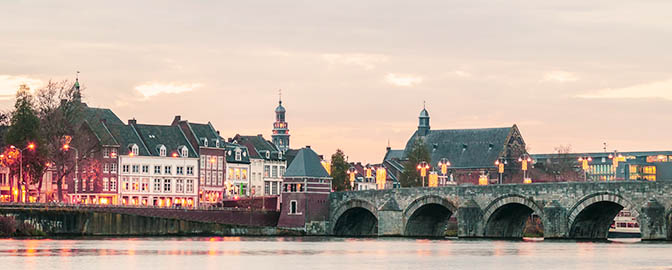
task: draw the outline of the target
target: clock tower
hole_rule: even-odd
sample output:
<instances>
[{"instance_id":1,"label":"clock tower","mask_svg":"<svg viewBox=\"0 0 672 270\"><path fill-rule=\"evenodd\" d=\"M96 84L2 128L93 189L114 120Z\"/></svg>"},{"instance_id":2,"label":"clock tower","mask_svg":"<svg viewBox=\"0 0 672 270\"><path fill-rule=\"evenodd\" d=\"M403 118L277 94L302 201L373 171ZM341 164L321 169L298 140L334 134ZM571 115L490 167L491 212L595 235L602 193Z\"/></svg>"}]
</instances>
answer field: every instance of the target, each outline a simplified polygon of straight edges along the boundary
<instances>
[{"instance_id":1,"label":"clock tower","mask_svg":"<svg viewBox=\"0 0 672 270\"><path fill-rule=\"evenodd\" d=\"M289 142L290 136L287 122L285 122L285 117L286 109L282 106L281 94L279 100L279 104L275 110L276 120L273 125L272 136L272 141L281 151L286 152L289 148Z\"/></svg>"}]
</instances>

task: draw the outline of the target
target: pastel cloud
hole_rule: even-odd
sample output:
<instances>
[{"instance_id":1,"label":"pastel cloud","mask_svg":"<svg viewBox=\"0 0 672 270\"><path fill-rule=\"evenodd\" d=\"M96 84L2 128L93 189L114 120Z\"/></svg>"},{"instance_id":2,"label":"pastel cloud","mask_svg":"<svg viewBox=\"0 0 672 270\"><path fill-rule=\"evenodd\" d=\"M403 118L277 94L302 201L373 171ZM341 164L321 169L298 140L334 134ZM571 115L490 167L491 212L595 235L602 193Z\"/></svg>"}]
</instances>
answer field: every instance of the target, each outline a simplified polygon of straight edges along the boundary
<instances>
[{"instance_id":1,"label":"pastel cloud","mask_svg":"<svg viewBox=\"0 0 672 270\"><path fill-rule=\"evenodd\" d=\"M42 80L33 78L23 75L13 76L15 75L0 75L0 100L8 100L13 98L16 92L22 84L26 85L31 89L36 89L40 87L44 84Z\"/></svg>"},{"instance_id":2,"label":"pastel cloud","mask_svg":"<svg viewBox=\"0 0 672 270\"><path fill-rule=\"evenodd\" d=\"M321 56L323 60L324 60L331 65L352 65L361 67L367 70L370 70L376 67L377 64L388 61L388 57L384 55L372 54L322 54Z\"/></svg>"},{"instance_id":3,"label":"pastel cloud","mask_svg":"<svg viewBox=\"0 0 672 270\"><path fill-rule=\"evenodd\" d=\"M648 98L660 98L668 100L672 100L672 79L666 80L639 84L622 88L609 88L597 90L587 94L579 95L580 98L591 98L614 99L625 99Z\"/></svg>"},{"instance_id":4,"label":"pastel cloud","mask_svg":"<svg viewBox=\"0 0 672 270\"><path fill-rule=\"evenodd\" d=\"M405 74L398 74L390 73L385 76L385 81L390 84L395 86L402 87L410 87L414 86L423 82L423 78L419 76L415 75Z\"/></svg>"},{"instance_id":5,"label":"pastel cloud","mask_svg":"<svg viewBox=\"0 0 672 270\"><path fill-rule=\"evenodd\" d=\"M565 82L573 82L578 80L580 78L575 74L570 72L564 71L549 71L551 72L546 72L543 76L543 81L554 82L564 83Z\"/></svg>"},{"instance_id":6,"label":"pastel cloud","mask_svg":"<svg viewBox=\"0 0 672 270\"><path fill-rule=\"evenodd\" d=\"M145 97L147 98L153 96L161 94L174 94L187 92L195 90L195 89L204 86L200 83L185 83L173 82L167 83L151 82L136 86L135 89Z\"/></svg>"}]
</instances>

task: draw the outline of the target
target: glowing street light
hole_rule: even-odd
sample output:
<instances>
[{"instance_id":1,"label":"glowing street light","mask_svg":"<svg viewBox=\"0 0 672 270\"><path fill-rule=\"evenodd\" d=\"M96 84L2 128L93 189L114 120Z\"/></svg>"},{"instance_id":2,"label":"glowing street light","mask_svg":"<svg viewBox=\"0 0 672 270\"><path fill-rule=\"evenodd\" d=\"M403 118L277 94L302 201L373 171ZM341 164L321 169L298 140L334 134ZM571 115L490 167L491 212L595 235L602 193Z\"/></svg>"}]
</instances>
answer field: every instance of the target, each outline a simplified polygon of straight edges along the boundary
<instances>
[{"instance_id":1,"label":"glowing street light","mask_svg":"<svg viewBox=\"0 0 672 270\"><path fill-rule=\"evenodd\" d=\"M441 181L443 182L442 185L446 184L447 179L448 167L452 165L451 164L448 159L444 158L441 158L437 165L439 166L442 176L443 180Z\"/></svg>"},{"instance_id":2,"label":"glowing street light","mask_svg":"<svg viewBox=\"0 0 672 270\"><path fill-rule=\"evenodd\" d=\"M418 164L417 169L418 171L419 169L422 179L422 187L425 187L425 178L427 175L427 171L429 170L430 166L426 161L422 161Z\"/></svg>"},{"instance_id":3,"label":"glowing street light","mask_svg":"<svg viewBox=\"0 0 672 270\"><path fill-rule=\"evenodd\" d=\"M611 152L608 156L609 159L612 159L612 170L614 174L614 176L613 180L617 180L617 169L619 165L619 162L625 162L625 157L616 150L615 149L612 155Z\"/></svg>"},{"instance_id":4,"label":"glowing street light","mask_svg":"<svg viewBox=\"0 0 672 270\"><path fill-rule=\"evenodd\" d=\"M357 172L355 168L354 167L350 167L347 172L349 175L349 179L351 187L351 190L354 190L354 185L356 172Z\"/></svg>"},{"instance_id":5,"label":"glowing street light","mask_svg":"<svg viewBox=\"0 0 672 270\"><path fill-rule=\"evenodd\" d=\"M527 174L528 168L528 164L532 162L532 160L530 156L526 153L519 157L518 161L521 162L521 168L523 172L523 183L531 183L531 179L528 179Z\"/></svg>"},{"instance_id":6,"label":"glowing street light","mask_svg":"<svg viewBox=\"0 0 672 270\"><path fill-rule=\"evenodd\" d=\"M78 180L78 165L79 153L77 148L73 147L68 144L64 144L62 147L63 150L67 152L68 151L71 149L75 150L75 173L74 177L75 185L75 194L77 190Z\"/></svg>"},{"instance_id":7,"label":"glowing street light","mask_svg":"<svg viewBox=\"0 0 672 270\"><path fill-rule=\"evenodd\" d=\"M505 167L508 163L506 159L502 158L500 158L494 162L495 166L497 166L498 171L499 175L499 179L498 184L503 184L503 175Z\"/></svg>"},{"instance_id":8,"label":"glowing street light","mask_svg":"<svg viewBox=\"0 0 672 270\"><path fill-rule=\"evenodd\" d=\"M580 156L577 160L581 163L581 167L584 172L584 181L587 181L587 173L590 167L589 166L589 162L592 162L592 157L588 156Z\"/></svg>"},{"instance_id":9,"label":"glowing street light","mask_svg":"<svg viewBox=\"0 0 672 270\"><path fill-rule=\"evenodd\" d=\"M11 144L9 148L18 150L20 155L20 181L21 185L25 185L23 177L23 151L25 150L34 151L36 147L35 143L31 142L29 142L29 143L25 148L21 149L18 148ZM17 195L17 190L14 190L15 198ZM25 195L21 197L23 197L23 202L25 202Z\"/></svg>"}]
</instances>

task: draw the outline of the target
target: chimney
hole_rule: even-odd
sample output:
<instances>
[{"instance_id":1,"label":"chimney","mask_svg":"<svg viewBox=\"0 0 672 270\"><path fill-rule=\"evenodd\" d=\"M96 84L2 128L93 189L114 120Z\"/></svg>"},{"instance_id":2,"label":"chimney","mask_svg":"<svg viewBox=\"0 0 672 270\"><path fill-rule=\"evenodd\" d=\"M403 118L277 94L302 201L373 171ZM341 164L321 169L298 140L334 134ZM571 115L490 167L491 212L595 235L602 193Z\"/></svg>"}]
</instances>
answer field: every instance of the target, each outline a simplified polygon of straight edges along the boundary
<instances>
[{"instance_id":1,"label":"chimney","mask_svg":"<svg viewBox=\"0 0 672 270\"><path fill-rule=\"evenodd\" d=\"M263 135L261 134L256 135L259 137L263 137Z\"/></svg>"},{"instance_id":2,"label":"chimney","mask_svg":"<svg viewBox=\"0 0 672 270\"><path fill-rule=\"evenodd\" d=\"M308 145L304 148L311 149L311 147L312 146Z\"/></svg>"},{"instance_id":3,"label":"chimney","mask_svg":"<svg viewBox=\"0 0 672 270\"><path fill-rule=\"evenodd\" d=\"M228 142L233 142L233 138L229 137L228 140Z\"/></svg>"},{"instance_id":4,"label":"chimney","mask_svg":"<svg viewBox=\"0 0 672 270\"><path fill-rule=\"evenodd\" d=\"M387 145L386 150L388 153L391 149L391 147L389 146L388 147Z\"/></svg>"},{"instance_id":5,"label":"chimney","mask_svg":"<svg viewBox=\"0 0 672 270\"><path fill-rule=\"evenodd\" d=\"M128 125L136 125L137 123L136 119L134 117L133 119L129 119L128 121Z\"/></svg>"},{"instance_id":6,"label":"chimney","mask_svg":"<svg viewBox=\"0 0 672 270\"><path fill-rule=\"evenodd\" d=\"M174 119L171 125L173 126L178 125L178 124L181 120L181 116L180 115L176 115L174 118Z\"/></svg>"},{"instance_id":7,"label":"chimney","mask_svg":"<svg viewBox=\"0 0 672 270\"><path fill-rule=\"evenodd\" d=\"M218 129L216 132L218 136L220 135L220 131Z\"/></svg>"}]
</instances>

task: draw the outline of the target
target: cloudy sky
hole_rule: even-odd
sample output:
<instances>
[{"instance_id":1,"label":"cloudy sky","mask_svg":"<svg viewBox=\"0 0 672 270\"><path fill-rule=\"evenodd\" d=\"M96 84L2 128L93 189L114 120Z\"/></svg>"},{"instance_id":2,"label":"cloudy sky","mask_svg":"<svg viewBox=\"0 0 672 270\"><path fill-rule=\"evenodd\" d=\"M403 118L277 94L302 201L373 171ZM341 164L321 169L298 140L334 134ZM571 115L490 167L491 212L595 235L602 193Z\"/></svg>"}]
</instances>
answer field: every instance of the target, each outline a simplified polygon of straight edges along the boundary
<instances>
[{"instance_id":1,"label":"cloudy sky","mask_svg":"<svg viewBox=\"0 0 672 270\"><path fill-rule=\"evenodd\" d=\"M176 113L193 122L212 122L227 138L239 133L270 135L279 88L283 89L293 148L308 145L326 155L341 147L352 160L380 163L389 139L392 148L401 148L417 126L417 117L426 99L433 129L496 127L518 124L532 153L551 152L557 145L571 145L574 151L601 151L605 141L610 150L672 150L672 52L672 21L669 17L672 1L569 0L557 1L519 0L355 1L33 1L7 0L0 2L0 107L8 110L18 85L24 82L35 89L49 80L73 79L78 69L88 105L111 108L124 120L134 117L140 122L169 124Z\"/></svg>"}]
</instances>

